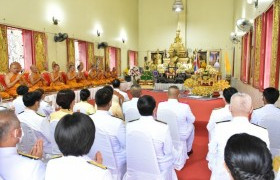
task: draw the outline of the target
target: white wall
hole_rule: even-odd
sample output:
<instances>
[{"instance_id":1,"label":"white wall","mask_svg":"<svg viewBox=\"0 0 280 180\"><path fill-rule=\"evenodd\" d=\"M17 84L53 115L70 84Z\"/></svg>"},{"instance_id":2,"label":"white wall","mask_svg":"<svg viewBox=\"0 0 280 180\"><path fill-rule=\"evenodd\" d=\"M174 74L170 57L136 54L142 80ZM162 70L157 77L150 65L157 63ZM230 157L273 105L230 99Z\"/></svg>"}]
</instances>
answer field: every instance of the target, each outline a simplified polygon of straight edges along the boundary
<instances>
[{"instance_id":1,"label":"white wall","mask_svg":"<svg viewBox=\"0 0 280 180\"><path fill-rule=\"evenodd\" d=\"M240 43L236 45L235 44L236 49L235 70L235 76L232 81L233 83L232 85L238 89L239 91L247 93L252 97L254 109L258 107L263 106L262 97L262 92L261 92L257 89L253 87L249 84L245 84L241 81L240 80L241 58L241 43ZM245 18L251 20L255 19L256 17L265 11L269 8L273 1L274 0L259 0L259 4L258 8L256 8L252 5L246 4L248 3L244 0L234 0L234 22L233 26L235 27L234 30L238 31L237 27L235 25L236 21L240 18ZM280 101L279 99L276 103L279 108L280 105Z\"/></svg>"},{"instance_id":2,"label":"white wall","mask_svg":"<svg viewBox=\"0 0 280 180\"><path fill-rule=\"evenodd\" d=\"M68 33L69 37L94 42L106 41L110 45L122 48L122 68L124 69L127 64L127 49L138 50L138 0L85 0L81 1L73 0L6 0L0 0L0 23L46 32L48 36L48 55L49 65L54 60L60 64L63 70L65 70L67 56L66 55L66 43L54 43L53 39L54 33L61 32ZM102 27L103 33L100 38L96 38L96 27L98 23ZM58 17L61 20L58 26L53 25L51 21L52 16ZM121 32L127 36L127 40L124 45L120 40ZM103 52L95 51L95 55L103 55Z\"/></svg>"}]
</instances>

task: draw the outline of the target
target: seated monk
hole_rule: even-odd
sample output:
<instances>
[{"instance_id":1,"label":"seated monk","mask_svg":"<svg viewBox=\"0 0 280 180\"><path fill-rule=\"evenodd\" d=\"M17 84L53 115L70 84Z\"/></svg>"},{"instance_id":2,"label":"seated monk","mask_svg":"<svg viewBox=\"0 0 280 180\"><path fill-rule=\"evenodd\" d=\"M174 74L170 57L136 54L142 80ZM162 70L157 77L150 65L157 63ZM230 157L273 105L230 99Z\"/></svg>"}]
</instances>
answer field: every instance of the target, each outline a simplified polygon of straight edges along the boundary
<instances>
[{"instance_id":1,"label":"seated monk","mask_svg":"<svg viewBox=\"0 0 280 180\"><path fill-rule=\"evenodd\" d=\"M50 87L57 91L59 91L64 89L68 89L71 87L67 85L63 82L63 78L61 72L60 74L60 69L59 65L54 62L53 65L53 72L51 74L51 82Z\"/></svg>"},{"instance_id":2,"label":"seated monk","mask_svg":"<svg viewBox=\"0 0 280 180\"><path fill-rule=\"evenodd\" d=\"M83 63L81 62L78 66L78 68L77 66L78 72L77 80L81 85L82 83L82 87L89 86L91 85L91 82L87 80L83 71L84 67Z\"/></svg>"},{"instance_id":3,"label":"seated monk","mask_svg":"<svg viewBox=\"0 0 280 180\"><path fill-rule=\"evenodd\" d=\"M111 74L111 75L113 79L117 79L118 77L118 75L115 67L113 67Z\"/></svg>"},{"instance_id":4,"label":"seated monk","mask_svg":"<svg viewBox=\"0 0 280 180\"><path fill-rule=\"evenodd\" d=\"M114 77L113 79L109 68L105 71L104 75L106 79L106 83L111 83L114 79Z\"/></svg>"},{"instance_id":5,"label":"seated monk","mask_svg":"<svg viewBox=\"0 0 280 180\"><path fill-rule=\"evenodd\" d=\"M75 72L75 67L74 65L70 65L69 68L69 70L67 74L67 85L68 85L72 88L76 88L76 89L82 86L82 84L78 83L77 82L77 78L78 74Z\"/></svg>"},{"instance_id":6,"label":"seated monk","mask_svg":"<svg viewBox=\"0 0 280 180\"><path fill-rule=\"evenodd\" d=\"M30 86L30 85L25 79L23 75L25 74L21 72L22 70L21 66L18 62L14 62L12 63L11 63L9 72L5 75L5 82L7 87L6 89L6 93L13 97L17 96L16 90L18 86L23 85Z\"/></svg>"},{"instance_id":7,"label":"seated monk","mask_svg":"<svg viewBox=\"0 0 280 180\"><path fill-rule=\"evenodd\" d=\"M106 84L106 79L104 75L104 71L101 69L99 69L97 73L97 81L98 85Z\"/></svg>"},{"instance_id":8,"label":"seated monk","mask_svg":"<svg viewBox=\"0 0 280 180\"><path fill-rule=\"evenodd\" d=\"M88 74L88 80L91 84L92 85L98 85L97 80L97 74L95 66L91 66L91 68Z\"/></svg>"},{"instance_id":9,"label":"seated monk","mask_svg":"<svg viewBox=\"0 0 280 180\"><path fill-rule=\"evenodd\" d=\"M40 88L44 90L45 91L52 91L52 88L49 86L48 86L46 81L39 72L38 69L35 65L31 65L30 68L31 72L28 78L29 78L29 80L31 84L31 88L36 90Z\"/></svg>"},{"instance_id":10,"label":"seated monk","mask_svg":"<svg viewBox=\"0 0 280 180\"><path fill-rule=\"evenodd\" d=\"M11 97L7 92L6 94L5 89L3 85L1 83L0 86L0 97L2 97L2 99L8 99ZM0 103L1 103L1 102L0 101Z\"/></svg>"}]
</instances>

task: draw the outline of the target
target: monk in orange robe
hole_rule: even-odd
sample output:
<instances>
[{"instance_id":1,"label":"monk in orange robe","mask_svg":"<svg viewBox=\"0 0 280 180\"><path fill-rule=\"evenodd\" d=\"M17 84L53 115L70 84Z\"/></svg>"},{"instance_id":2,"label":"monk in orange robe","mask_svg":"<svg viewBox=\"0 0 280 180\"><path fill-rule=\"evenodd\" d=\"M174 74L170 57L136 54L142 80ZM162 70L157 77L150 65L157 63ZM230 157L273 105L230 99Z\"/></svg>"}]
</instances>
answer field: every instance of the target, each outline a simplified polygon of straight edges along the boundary
<instances>
[{"instance_id":1,"label":"monk in orange robe","mask_svg":"<svg viewBox=\"0 0 280 180\"><path fill-rule=\"evenodd\" d=\"M37 67L35 65L31 65L30 68L31 72L29 76L29 80L31 84L31 88L36 90L40 88L44 90L45 91L50 91L54 90L52 88L48 86L46 81L39 72Z\"/></svg>"},{"instance_id":2,"label":"monk in orange robe","mask_svg":"<svg viewBox=\"0 0 280 180\"><path fill-rule=\"evenodd\" d=\"M13 62L10 66L10 70L9 71L5 76L5 82L7 87L6 89L6 93L13 97L17 96L16 90L18 86L23 85L30 86L30 85L24 78L22 71L21 65L17 62Z\"/></svg>"},{"instance_id":3,"label":"monk in orange robe","mask_svg":"<svg viewBox=\"0 0 280 180\"><path fill-rule=\"evenodd\" d=\"M115 79L113 78L112 77L111 72L109 68L105 71L104 75L106 80L106 83L110 83Z\"/></svg>"},{"instance_id":4,"label":"monk in orange robe","mask_svg":"<svg viewBox=\"0 0 280 180\"><path fill-rule=\"evenodd\" d=\"M117 79L118 77L118 75L115 67L113 67L111 74L111 75L113 79Z\"/></svg>"},{"instance_id":5,"label":"monk in orange robe","mask_svg":"<svg viewBox=\"0 0 280 180\"><path fill-rule=\"evenodd\" d=\"M104 73L105 72L101 69L99 69L97 73L97 81L98 85L106 84L106 79Z\"/></svg>"},{"instance_id":6,"label":"monk in orange robe","mask_svg":"<svg viewBox=\"0 0 280 180\"><path fill-rule=\"evenodd\" d=\"M1 83L0 86L0 97L2 97L2 99L8 99L11 97L7 92L6 94L5 89L3 85Z\"/></svg>"},{"instance_id":7,"label":"monk in orange robe","mask_svg":"<svg viewBox=\"0 0 280 180\"><path fill-rule=\"evenodd\" d=\"M72 88L76 88L77 89L83 85L79 83L77 83L77 77L78 75L75 71L75 67L74 65L70 65L69 68L69 70L67 74L67 81L68 79L67 84L68 85Z\"/></svg>"},{"instance_id":8,"label":"monk in orange robe","mask_svg":"<svg viewBox=\"0 0 280 180\"><path fill-rule=\"evenodd\" d=\"M90 81L91 85L95 85L93 86L98 85L97 80L97 74L96 70L94 66L92 66L88 74L88 81Z\"/></svg>"},{"instance_id":9,"label":"monk in orange robe","mask_svg":"<svg viewBox=\"0 0 280 180\"><path fill-rule=\"evenodd\" d=\"M63 89L70 89L70 86L66 85L63 81L63 79L62 74L61 74L59 65L55 63L53 63L53 72L51 74L51 83L50 87L57 91L59 91Z\"/></svg>"},{"instance_id":10,"label":"monk in orange robe","mask_svg":"<svg viewBox=\"0 0 280 180\"><path fill-rule=\"evenodd\" d=\"M78 68L78 75L77 80L81 85L82 83L82 87L89 86L91 86L91 82L87 80L83 71L84 67L83 63L82 62L78 65L77 70Z\"/></svg>"}]
</instances>

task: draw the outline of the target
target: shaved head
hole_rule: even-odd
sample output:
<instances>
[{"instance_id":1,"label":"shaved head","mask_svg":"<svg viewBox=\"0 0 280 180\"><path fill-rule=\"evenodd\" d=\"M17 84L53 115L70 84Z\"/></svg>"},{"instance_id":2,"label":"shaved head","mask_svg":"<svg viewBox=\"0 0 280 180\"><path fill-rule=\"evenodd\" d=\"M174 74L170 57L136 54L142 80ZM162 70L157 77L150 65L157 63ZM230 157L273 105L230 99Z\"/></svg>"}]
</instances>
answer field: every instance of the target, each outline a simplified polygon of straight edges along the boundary
<instances>
[{"instance_id":1,"label":"shaved head","mask_svg":"<svg viewBox=\"0 0 280 180\"><path fill-rule=\"evenodd\" d=\"M247 94L243 93L235 93L231 98L230 105L230 109L233 116L233 117L240 116L248 117L250 113L251 113L253 108L252 107L252 101L251 97Z\"/></svg>"},{"instance_id":2,"label":"shaved head","mask_svg":"<svg viewBox=\"0 0 280 180\"><path fill-rule=\"evenodd\" d=\"M4 141L6 141L8 137L9 132L13 129L16 128L20 127L20 123L14 111L10 110L2 110L4 111L0 111L0 144Z\"/></svg>"},{"instance_id":3,"label":"shaved head","mask_svg":"<svg viewBox=\"0 0 280 180\"><path fill-rule=\"evenodd\" d=\"M170 86L168 90L168 98L173 99L177 99L180 93L180 91L178 87L176 86Z\"/></svg>"},{"instance_id":4,"label":"shaved head","mask_svg":"<svg viewBox=\"0 0 280 180\"><path fill-rule=\"evenodd\" d=\"M130 89L131 93L132 96L138 98L141 96L142 92L140 91L142 91L141 86L137 84L138 85L132 85Z\"/></svg>"}]
</instances>

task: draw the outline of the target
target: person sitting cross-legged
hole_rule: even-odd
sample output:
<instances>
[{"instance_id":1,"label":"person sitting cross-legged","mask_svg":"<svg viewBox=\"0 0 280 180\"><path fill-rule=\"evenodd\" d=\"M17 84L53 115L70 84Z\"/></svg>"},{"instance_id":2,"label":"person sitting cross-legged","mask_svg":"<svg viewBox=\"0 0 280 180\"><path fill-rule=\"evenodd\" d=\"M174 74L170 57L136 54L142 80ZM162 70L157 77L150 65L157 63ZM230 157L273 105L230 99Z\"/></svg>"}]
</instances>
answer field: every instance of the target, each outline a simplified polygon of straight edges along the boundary
<instances>
[{"instance_id":1,"label":"person sitting cross-legged","mask_svg":"<svg viewBox=\"0 0 280 180\"><path fill-rule=\"evenodd\" d=\"M110 173L105 166L102 165L102 156L99 152L97 153L94 161L86 155L88 154L94 142L95 138L95 126L93 122L89 116L82 113L76 112L71 115L69 114L65 116L59 121L55 130L55 140L63 156L53 159L48 162L46 172L46 176L45 180L75 180L82 179L87 180L91 179L100 180L113 180Z\"/></svg>"},{"instance_id":2,"label":"person sitting cross-legged","mask_svg":"<svg viewBox=\"0 0 280 180\"><path fill-rule=\"evenodd\" d=\"M230 137L225 147L224 157L225 161L225 165L229 173L233 180L274 180L274 174L272 164L272 157L270 152L265 142L258 138L245 133L240 134L236 134Z\"/></svg>"},{"instance_id":3,"label":"person sitting cross-legged","mask_svg":"<svg viewBox=\"0 0 280 180\"><path fill-rule=\"evenodd\" d=\"M22 153L18 151L16 146L21 140L24 135L21 128L20 123L14 112L14 111L6 109L7 110L0 111L0 177L5 180L45 180L45 167L44 163L40 159L43 153L43 144L42 140L38 140L31 150L30 155Z\"/></svg>"},{"instance_id":4,"label":"person sitting cross-legged","mask_svg":"<svg viewBox=\"0 0 280 180\"><path fill-rule=\"evenodd\" d=\"M95 108L89 103L88 102L88 101L90 97L90 91L87 89L82 89L80 92L80 98L81 102L75 104L73 108L74 113L75 112L79 112L89 115L91 115L95 113Z\"/></svg>"}]
</instances>

